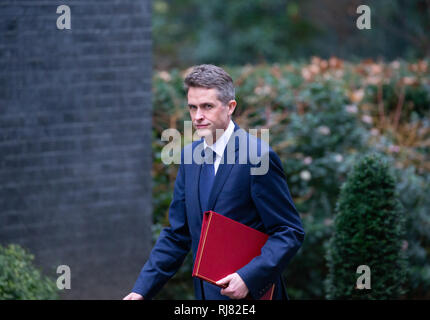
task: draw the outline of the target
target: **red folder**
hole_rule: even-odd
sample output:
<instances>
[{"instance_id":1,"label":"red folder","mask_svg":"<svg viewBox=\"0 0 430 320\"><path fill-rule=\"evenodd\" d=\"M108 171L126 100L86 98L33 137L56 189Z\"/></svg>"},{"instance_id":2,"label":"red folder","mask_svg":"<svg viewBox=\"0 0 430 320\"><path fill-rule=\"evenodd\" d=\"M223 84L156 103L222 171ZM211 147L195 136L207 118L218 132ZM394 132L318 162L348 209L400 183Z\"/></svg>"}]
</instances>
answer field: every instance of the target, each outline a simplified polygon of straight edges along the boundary
<instances>
[{"instance_id":1,"label":"red folder","mask_svg":"<svg viewBox=\"0 0 430 320\"><path fill-rule=\"evenodd\" d=\"M206 211L204 213L199 244L192 275L220 287L216 282L228 275L235 272L250 262L255 257L261 255L261 249L269 237L268 235L222 215L212 211ZM273 285L259 300L272 300L275 285Z\"/></svg>"}]
</instances>

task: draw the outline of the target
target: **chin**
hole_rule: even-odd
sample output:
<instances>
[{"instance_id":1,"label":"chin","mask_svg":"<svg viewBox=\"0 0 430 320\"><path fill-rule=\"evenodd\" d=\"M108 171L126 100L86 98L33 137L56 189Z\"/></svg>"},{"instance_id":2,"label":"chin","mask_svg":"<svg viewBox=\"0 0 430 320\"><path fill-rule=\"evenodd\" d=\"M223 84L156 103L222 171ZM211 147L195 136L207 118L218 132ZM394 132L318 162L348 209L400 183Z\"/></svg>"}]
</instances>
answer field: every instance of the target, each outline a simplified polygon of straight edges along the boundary
<instances>
[{"instance_id":1,"label":"chin","mask_svg":"<svg viewBox=\"0 0 430 320\"><path fill-rule=\"evenodd\" d=\"M206 128L202 129L197 129L196 132L199 137L204 137L204 138L208 137L212 137L212 131Z\"/></svg>"},{"instance_id":2,"label":"chin","mask_svg":"<svg viewBox=\"0 0 430 320\"><path fill-rule=\"evenodd\" d=\"M196 132L198 136L203 137L207 136L207 135L211 134L211 131L210 130L206 128L201 128L203 129L196 129Z\"/></svg>"}]
</instances>

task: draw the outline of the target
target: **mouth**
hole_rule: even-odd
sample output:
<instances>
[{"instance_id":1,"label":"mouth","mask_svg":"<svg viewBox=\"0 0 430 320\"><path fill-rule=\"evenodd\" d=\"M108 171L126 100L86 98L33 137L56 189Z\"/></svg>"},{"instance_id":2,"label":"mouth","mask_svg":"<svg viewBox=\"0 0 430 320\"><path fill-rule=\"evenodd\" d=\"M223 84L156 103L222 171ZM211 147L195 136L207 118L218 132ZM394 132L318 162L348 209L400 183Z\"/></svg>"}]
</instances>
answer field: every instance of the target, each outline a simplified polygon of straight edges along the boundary
<instances>
[{"instance_id":1,"label":"mouth","mask_svg":"<svg viewBox=\"0 0 430 320\"><path fill-rule=\"evenodd\" d=\"M207 125L196 125L196 128L199 129L205 128L209 126L209 124L205 124Z\"/></svg>"}]
</instances>

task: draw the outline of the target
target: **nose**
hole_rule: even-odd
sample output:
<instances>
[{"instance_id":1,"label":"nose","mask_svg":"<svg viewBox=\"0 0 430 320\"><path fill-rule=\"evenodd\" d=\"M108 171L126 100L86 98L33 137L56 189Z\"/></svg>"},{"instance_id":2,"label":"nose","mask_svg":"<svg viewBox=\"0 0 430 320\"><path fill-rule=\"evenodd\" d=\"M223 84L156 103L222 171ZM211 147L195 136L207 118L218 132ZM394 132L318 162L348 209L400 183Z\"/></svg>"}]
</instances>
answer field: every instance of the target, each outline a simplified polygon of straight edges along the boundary
<instances>
[{"instance_id":1,"label":"nose","mask_svg":"<svg viewBox=\"0 0 430 320\"><path fill-rule=\"evenodd\" d=\"M204 114L202 110L199 108L198 107L196 111L195 118L198 120L202 120L204 118Z\"/></svg>"}]
</instances>

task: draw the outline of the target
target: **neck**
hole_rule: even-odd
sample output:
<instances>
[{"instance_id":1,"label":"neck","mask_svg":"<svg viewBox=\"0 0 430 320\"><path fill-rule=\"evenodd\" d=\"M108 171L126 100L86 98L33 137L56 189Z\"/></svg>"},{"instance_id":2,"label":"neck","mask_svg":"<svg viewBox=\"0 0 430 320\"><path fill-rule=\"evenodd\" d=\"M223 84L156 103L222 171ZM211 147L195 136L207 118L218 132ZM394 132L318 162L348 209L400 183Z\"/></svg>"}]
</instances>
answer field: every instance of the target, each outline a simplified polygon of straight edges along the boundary
<instances>
[{"instance_id":1,"label":"neck","mask_svg":"<svg viewBox=\"0 0 430 320\"><path fill-rule=\"evenodd\" d=\"M225 133L229 125L230 121L230 118L225 128L222 129L223 131L217 138L216 133L212 135L212 142L211 144L205 136L204 138L205 140L208 145L211 146ZM218 128L217 130L219 130Z\"/></svg>"}]
</instances>

